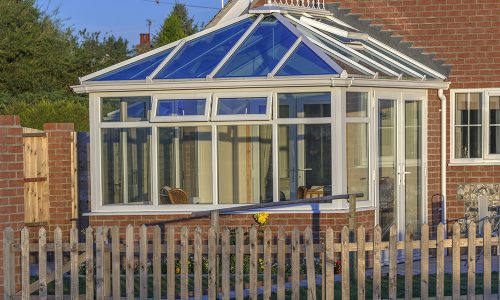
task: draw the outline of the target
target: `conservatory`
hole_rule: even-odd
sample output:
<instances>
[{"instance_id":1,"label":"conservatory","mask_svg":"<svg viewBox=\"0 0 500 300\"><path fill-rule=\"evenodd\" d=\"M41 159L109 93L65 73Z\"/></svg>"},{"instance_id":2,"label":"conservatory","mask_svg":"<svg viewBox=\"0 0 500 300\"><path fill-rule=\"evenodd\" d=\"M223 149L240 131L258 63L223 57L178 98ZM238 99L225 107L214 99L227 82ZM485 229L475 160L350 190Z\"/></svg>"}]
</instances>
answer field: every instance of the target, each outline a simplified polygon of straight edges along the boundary
<instances>
[{"instance_id":1,"label":"conservatory","mask_svg":"<svg viewBox=\"0 0 500 300\"><path fill-rule=\"evenodd\" d=\"M336 17L320 3L303 7L269 3L231 20L84 77L74 91L89 94L91 123L92 213L183 213L220 207L356 192L366 195L359 203L360 209L377 209L382 223L390 223L399 215L407 223L420 223L426 213L426 122L427 90L447 89L446 76ZM285 211L332 211L346 209L345 200L336 203L281 208Z\"/></svg>"}]
</instances>

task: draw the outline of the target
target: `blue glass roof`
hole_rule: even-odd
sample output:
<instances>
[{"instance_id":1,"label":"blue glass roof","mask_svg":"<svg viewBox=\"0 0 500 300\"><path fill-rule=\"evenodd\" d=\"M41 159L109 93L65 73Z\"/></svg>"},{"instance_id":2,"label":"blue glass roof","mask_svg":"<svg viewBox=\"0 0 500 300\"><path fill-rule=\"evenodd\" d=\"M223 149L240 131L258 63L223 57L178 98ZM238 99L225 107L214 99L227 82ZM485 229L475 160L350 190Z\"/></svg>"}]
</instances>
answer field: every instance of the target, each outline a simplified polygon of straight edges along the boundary
<instances>
[{"instance_id":1,"label":"blue glass roof","mask_svg":"<svg viewBox=\"0 0 500 300\"><path fill-rule=\"evenodd\" d=\"M188 42L182 48L175 56L155 77L155 79L172 79L195 78L201 78L205 77L217 66L221 59L225 56L244 33L251 25L255 18L249 18L240 22L223 28L219 30Z\"/></svg>"},{"instance_id":2,"label":"blue glass roof","mask_svg":"<svg viewBox=\"0 0 500 300\"><path fill-rule=\"evenodd\" d=\"M171 48L164 51L149 57L143 59L120 68L105 74L92 79L94 81L104 81L127 80L145 80L161 63L170 53L173 49Z\"/></svg>"},{"instance_id":3,"label":"blue glass roof","mask_svg":"<svg viewBox=\"0 0 500 300\"><path fill-rule=\"evenodd\" d=\"M276 76L288 76L311 75L319 75L338 74L338 72L324 60L307 46L301 42L298 47L278 72L277 72Z\"/></svg>"},{"instance_id":4,"label":"blue glass roof","mask_svg":"<svg viewBox=\"0 0 500 300\"><path fill-rule=\"evenodd\" d=\"M260 23L254 31L216 75L217 78L226 77L250 77L267 76L274 68L297 39L297 37L282 24L273 17L267 17Z\"/></svg>"}]
</instances>

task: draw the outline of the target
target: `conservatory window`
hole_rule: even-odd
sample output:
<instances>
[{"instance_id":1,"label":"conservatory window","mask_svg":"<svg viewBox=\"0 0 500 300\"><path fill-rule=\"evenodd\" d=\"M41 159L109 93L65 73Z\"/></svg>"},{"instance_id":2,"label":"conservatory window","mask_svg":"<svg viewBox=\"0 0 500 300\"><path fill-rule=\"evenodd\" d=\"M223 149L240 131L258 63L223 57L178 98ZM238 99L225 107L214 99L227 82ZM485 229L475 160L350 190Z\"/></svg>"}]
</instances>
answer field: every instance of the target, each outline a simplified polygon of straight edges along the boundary
<instances>
[{"instance_id":1,"label":"conservatory window","mask_svg":"<svg viewBox=\"0 0 500 300\"><path fill-rule=\"evenodd\" d=\"M101 122L131 122L148 121L149 117L150 103L150 97L125 97L121 98L117 97L116 98L102 98L101 107Z\"/></svg>"},{"instance_id":2,"label":"conservatory window","mask_svg":"<svg viewBox=\"0 0 500 300\"><path fill-rule=\"evenodd\" d=\"M168 95L159 95L154 97L153 104L153 111L152 122L171 122L194 121L208 121L209 117L209 106L210 94L203 94L185 95L172 94Z\"/></svg>"},{"instance_id":3,"label":"conservatory window","mask_svg":"<svg viewBox=\"0 0 500 300\"><path fill-rule=\"evenodd\" d=\"M158 172L159 204L212 204L212 149L211 126L201 126L199 127L167 127L158 129Z\"/></svg>"},{"instance_id":4,"label":"conservatory window","mask_svg":"<svg viewBox=\"0 0 500 300\"><path fill-rule=\"evenodd\" d=\"M317 54L308 47L304 43L300 43L298 47L281 68L277 73L276 76L295 76L318 75L327 75L338 74L340 73L336 70Z\"/></svg>"},{"instance_id":5,"label":"conservatory window","mask_svg":"<svg viewBox=\"0 0 500 300\"><path fill-rule=\"evenodd\" d=\"M347 187L348 193L363 193L364 197L360 200L369 200L369 175L370 171L369 160L369 123L368 100L368 93L364 92L346 92L346 143L347 165Z\"/></svg>"},{"instance_id":6,"label":"conservatory window","mask_svg":"<svg viewBox=\"0 0 500 300\"><path fill-rule=\"evenodd\" d=\"M457 93L455 96L455 124L454 128L455 140L455 158L466 159L479 158L483 158L483 142L482 93Z\"/></svg>"},{"instance_id":7,"label":"conservatory window","mask_svg":"<svg viewBox=\"0 0 500 300\"><path fill-rule=\"evenodd\" d=\"M103 128L101 131L101 141L102 185L103 205L118 204L152 204L151 200L150 167L151 128Z\"/></svg>"},{"instance_id":8,"label":"conservatory window","mask_svg":"<svg viewBox=\"0 0 500 300\"><path fill-rule=\"evenodd\" d=\"M332 194L332 150L331 145L332 141L331 126L331 93L286 93L278 95L278 112L279 122L287 122L278 126L278 175L279 181L278 185L280 201L286 200L326 196ZM310 121L306 124L304 118L315 118L314 121Z\"/></svg>"},{"instance_id":9,"label":"conservatory window","mask_svg":"<svg viewBox=\"0 0 500 300\"><path fill-rule=\"evenodd\" d=\"M230 125L228 126L217 126L217 133L218 139L217 144L219 204L243 204L273 202L273 182L272 151L272 129L271 125Z\"/></svg>"},{"instance_id":10,"label":"conservatory window","mask_svg":"<svg viewBox=\"0 0 500 300\"><path fill-rule=\"evenodd\" d=\"M248 97L234 97L231 95L218 95L214 96L214 102L212 114L212 120L269 120L271 117L271 94L248 94Z\"/></svg>"}]
</instances>

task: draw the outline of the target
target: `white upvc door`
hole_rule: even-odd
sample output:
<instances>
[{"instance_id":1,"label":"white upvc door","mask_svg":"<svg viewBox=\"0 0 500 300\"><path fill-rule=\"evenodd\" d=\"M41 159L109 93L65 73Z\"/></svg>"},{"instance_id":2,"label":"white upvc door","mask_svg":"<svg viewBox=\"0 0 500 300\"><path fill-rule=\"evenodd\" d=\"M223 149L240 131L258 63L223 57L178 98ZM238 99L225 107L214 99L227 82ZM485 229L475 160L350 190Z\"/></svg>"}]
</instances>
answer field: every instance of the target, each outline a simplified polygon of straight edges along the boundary
<instances>
[{"instance_id":1,"label":"white upvc door","mask_svg":"<svg viewBox=\"0 0 500 300\"><path fill-rule=\"evenodd\" d=\"M425 141L424 112L425 99L424 95L404 93L376 93L376 116L376 135L377 139L376 156L376 189L378 213L378 222L382 228L383 237L387 240L391 224L396 224L401 238L405 231L405 226L412 224L414 231L418 233L421 225L425 219L425 167L424 162L425 150L424 145Z\"/></svg>"}]
</instances>

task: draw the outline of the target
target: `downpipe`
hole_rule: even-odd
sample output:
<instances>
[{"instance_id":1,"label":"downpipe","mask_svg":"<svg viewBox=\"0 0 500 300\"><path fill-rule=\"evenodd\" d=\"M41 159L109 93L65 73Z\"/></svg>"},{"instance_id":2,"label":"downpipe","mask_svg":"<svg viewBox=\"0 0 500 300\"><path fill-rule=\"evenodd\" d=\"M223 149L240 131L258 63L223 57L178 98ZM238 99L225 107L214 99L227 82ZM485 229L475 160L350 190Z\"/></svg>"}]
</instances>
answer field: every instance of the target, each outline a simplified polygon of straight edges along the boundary
<instances>
[{"instance_id":1,"label":"downpipe","mask_svg":"<svg viewBox=\"0 0 500 300\"><path fill-rule=\"evenodd\" d=\"M445 227L445 235L447 231L446 225L447 221L446 215L447 205L446 201L447 197L447 184L446 161L446 151L447 133L446 129L447 119L447 100L444 94L444 89L438 89L438 97L441 102L441 182L442 206L441 216L442 222Z\"/></svg>"}]
</instances>

